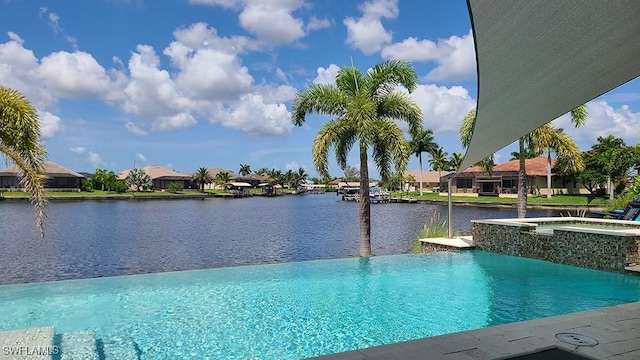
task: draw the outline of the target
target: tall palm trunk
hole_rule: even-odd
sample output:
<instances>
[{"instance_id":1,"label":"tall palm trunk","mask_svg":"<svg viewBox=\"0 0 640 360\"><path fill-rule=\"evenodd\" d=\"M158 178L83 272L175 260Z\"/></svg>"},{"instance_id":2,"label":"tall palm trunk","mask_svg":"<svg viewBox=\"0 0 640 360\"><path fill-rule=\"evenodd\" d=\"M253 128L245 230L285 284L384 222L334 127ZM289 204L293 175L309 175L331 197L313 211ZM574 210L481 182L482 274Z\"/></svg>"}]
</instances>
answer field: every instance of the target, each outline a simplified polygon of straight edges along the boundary
<instances>
[{"instance_id":1,"label":"tall palm trunk","mask_svg":"<svg viewBox=\"0 0 640 360\"><path fill-rule=\"evenodd\" d=\"M367 149L366 145L361 142L360 145L360 186L359 195L360 199L359 203L360 207L360 248L359 252L361 257L367 257L371 256L371 231L370 208L371 200L370 200Z\"/></svg>"},{"instance_id":2,"label":"tall palm trunk","mask_svg":"<svg viewBox=\"0 0 640 360\"><path fill-rule=\"evenodd\" d=\"M552 161L551 157L551 153L549 150L547 153L547 198L549 199L552 197L551 192L551 185L552 181L551 174L551 161Z\"/></svg>"},{"instance_id":3,"label":"tall palm trunk","mask_svg":"<svg viewBox=\"0 0 640 360\"><path fill-rule=\"evenodd\" d=\"M518 184L518 189L517 206L518 218L525 218L526 214L527 200L527 186L526 182L525 161L525 153L524 138L519 138L519 161Z\"/></svg>"},{"instance_id":4,"label":"tall palm trunk","mask_svg":"<svg viewBox=\"0 0 640 360\"><path fill-rule=\"evenodd\" d=\"M612 179L610 175L608 175L607 178L607 190L609 194L609 199L612 200L614 199L614 191Z\"/></svg>"},{"instance_id":5,"label":"tall palm trunk","mask_svg":"<svg viewBox=\"0 0 640 360\"><path fill-rule=\"evenodd\" d=\"M421 152L418 157L419 159L419 166L420 172L419 176L420 186L420 194L422 197L423 193L423 170L422 159Z\"/></svg>"}]
</instances>

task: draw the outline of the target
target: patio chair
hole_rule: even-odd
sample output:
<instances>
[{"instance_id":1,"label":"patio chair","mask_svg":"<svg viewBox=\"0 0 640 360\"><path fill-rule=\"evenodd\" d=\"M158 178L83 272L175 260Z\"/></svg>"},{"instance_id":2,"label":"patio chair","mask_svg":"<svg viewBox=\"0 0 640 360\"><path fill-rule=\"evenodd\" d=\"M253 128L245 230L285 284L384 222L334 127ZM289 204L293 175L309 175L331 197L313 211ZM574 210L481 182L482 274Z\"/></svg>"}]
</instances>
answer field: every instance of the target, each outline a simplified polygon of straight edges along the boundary
<instances>
[{"instance_id":1,"label":"patio chair","mask_svg":"<svg viewBox=\"0 0 640 360\"><path fill-rule=\"evenodd\" d=\"M616 210L605 212L590 212L591 217L602 218L606 218L620 220L640 221L640 198L636 198L628 203L624 210Z\"/></svg>"}]
</instances>

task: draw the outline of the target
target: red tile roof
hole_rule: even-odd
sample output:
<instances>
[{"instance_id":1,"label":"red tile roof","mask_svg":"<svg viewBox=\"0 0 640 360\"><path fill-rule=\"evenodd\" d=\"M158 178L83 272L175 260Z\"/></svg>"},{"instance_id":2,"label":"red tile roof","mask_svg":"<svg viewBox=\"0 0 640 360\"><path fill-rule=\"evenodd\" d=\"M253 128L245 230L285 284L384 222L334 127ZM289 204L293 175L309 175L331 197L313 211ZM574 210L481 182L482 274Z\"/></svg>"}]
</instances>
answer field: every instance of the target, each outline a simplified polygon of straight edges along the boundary
<instances>
[{"instance_id":1,"label":"red tile roof","mask_svg":"<svg viewBox=\"0 0 640 360\"><path fill-rule=\"evenodd\" d=\"M547 158L542 156L534 158L525 160L525 169L528 176L547 176ZM493 171L496 172L519 172L519 160L516 159L494 166ZM552 159L552 167L556 161Z\"/></svg>"}]
</instances>

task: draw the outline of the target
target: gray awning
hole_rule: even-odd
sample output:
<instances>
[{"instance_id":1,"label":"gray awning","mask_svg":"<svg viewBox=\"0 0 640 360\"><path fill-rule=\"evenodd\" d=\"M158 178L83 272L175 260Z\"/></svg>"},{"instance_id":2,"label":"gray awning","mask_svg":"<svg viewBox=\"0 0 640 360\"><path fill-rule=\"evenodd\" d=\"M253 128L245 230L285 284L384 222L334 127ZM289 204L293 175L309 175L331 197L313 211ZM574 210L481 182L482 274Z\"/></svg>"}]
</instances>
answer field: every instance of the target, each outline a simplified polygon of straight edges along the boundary
<instances>
[{"instance_id":1,"label":"gray awning","mask_svg":"<svg viewBox=\"0 0 640 360\"><path fill-rule=\"evenodd\" d=\"M525 0L467 0L475 39L478 74L478 105L476 123L470 145L460 168L465 169L542 125L559 117L574 108L640 75L640 2L636 0Z\"/></svg>"},{"instance_id":2,"label":"gray awning","mask_svg":"<svg viewBox=\"0 0 640 360\"><path fill-rule=\"evenodd\" d=\"M252 187L252 185L248 183L244 182L230 182L225 185L228 185L236 187Z\"/></svg>"}]
</instances>

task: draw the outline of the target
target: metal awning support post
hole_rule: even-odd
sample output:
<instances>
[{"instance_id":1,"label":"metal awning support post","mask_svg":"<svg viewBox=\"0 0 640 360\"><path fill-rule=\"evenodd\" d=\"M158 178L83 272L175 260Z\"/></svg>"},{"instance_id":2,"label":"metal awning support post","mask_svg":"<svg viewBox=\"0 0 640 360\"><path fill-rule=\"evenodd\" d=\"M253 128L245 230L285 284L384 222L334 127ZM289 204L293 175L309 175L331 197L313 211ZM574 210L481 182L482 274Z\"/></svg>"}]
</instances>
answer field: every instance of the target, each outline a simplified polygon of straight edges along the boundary
<instances>
[{"instance_id":1,"label":"metal awning support post","mask_svg":"<svg viewBox=\"0 0 640 360\"><path fill-rule=\"evenodd\" d=\"M448 192L448 237L449 239L453 238L453 225L452 204L452 177L451 175L448 179L448 184L447 188Z\"/></svg>"}]
</instances>

